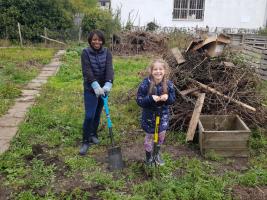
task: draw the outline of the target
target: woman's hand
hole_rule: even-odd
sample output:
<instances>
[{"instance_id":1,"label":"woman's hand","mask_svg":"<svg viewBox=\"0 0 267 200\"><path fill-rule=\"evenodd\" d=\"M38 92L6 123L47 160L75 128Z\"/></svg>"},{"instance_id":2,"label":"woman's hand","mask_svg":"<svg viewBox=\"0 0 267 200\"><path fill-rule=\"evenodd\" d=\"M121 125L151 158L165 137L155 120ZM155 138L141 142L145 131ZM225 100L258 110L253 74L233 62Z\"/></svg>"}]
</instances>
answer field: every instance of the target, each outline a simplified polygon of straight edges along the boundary
<instances>
[{"instance_id":1,"label":"woman's hand","mask_svg":"<svg viewBox=\"0 0 267 200\"><path fill-rule=\"evenodd\" d=\"M160 101L160 96L154 95L152 95L153 100L156 102Z\"/></svg>"},{"instance_id":2,"label":"woman's hand","mask_svg":"<svg viewBox=\"0 0 267 200\"><path fill-rule=\"evenodd\" d=\"M160 101L167 101L168 97L168 94L165 94L160 96Z\"/></svg>"}]
</instances>

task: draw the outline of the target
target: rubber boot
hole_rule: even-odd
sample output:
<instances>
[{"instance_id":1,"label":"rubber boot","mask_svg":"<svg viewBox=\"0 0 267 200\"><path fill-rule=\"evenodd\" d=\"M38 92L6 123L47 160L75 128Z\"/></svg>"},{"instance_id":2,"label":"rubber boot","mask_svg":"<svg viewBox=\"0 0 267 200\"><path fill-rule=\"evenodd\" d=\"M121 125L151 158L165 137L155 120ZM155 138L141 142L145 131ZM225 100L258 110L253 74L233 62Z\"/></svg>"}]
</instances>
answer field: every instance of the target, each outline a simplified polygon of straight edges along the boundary
<instances>
[{"instance_id":1,"label":"rubber boot","mask_svg":"<svg viewBox=\"0 0 267 200\"><path fill-rule=\"evenodd\" d=\"M162 166L166 163L164 161L161 157L160 152L160 147L158 144L157 148L157 152L155 156L155 161L157 165Z\"/></svg>"},{"instance_id":2,"label":"rubber boot","mask_svg":"<svg viewBox=\"0 0 267 200\"><path fill-rule=\"evenodd\" d=\"M147 151L146 152L146 156L145 161L146 165L152 165L153 160L152 153Z\"/></svg>"},{"instance_id":3,"label":"rubber boot","mask_svg":"<svg viewBox=\"0 0 267 200\"><path fill-rule=\"evenodd\" d=\"M99 140L97 134L91 134L89 140L90 143L95 144L99 144L100 141Z\"/></svg>"},{"instance_id":4,"label":"rubber boot","mask_svg":"<svg viewBox=\"0 0 267 200\"><path fill-rule=\"evenodd\" d=\"M85 142L87 143L83 143L80 149L79 154L82 155L86 155L87 152L90 146L89 143Z\"/></svg>"}]
</instances>

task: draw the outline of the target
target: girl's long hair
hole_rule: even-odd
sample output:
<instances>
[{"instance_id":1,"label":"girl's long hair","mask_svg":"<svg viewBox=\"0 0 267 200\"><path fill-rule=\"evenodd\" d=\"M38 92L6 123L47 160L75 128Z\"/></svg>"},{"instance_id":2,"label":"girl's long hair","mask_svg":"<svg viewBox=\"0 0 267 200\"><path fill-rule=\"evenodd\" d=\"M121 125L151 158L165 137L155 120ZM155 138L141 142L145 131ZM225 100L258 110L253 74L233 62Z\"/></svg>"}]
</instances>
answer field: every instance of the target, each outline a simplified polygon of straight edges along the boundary
<instances>
[{"instance_id":1,"label":"girl's long hair","mask_svg":"<svg viewBox=\"0 0 267 200\"><path fill-rule=\"evenodd\" d=\"M170 71L169 66L163 59L159 58L154 60L153 60L149 66L148 69L149 77L150 81L149 94L153 94L154 93L154 89L156 85L155 81L152 75L152 71L154 67L155 63L161 63L163 65L165 73L163 77L162 84L162 86L163 90L161 95L163 94L167 94L168 92L168 87L167 83L169 78Z\"/></svg>"}]
</instances>

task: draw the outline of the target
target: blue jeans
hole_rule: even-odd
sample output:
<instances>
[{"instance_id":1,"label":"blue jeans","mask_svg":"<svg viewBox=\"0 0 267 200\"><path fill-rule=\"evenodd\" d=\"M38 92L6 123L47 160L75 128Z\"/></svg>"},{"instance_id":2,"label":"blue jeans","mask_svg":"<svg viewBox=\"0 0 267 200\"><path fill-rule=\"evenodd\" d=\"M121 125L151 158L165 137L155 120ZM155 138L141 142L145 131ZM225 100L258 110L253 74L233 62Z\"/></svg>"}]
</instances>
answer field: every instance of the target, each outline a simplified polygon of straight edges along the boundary
<instances>
[{"instance_id":1,"label":"blue jeans","mask_svg":"<svg viewBox=\"0 0 267 200\"><path fill-rule=\"evenodd\" d=\"M85 117L83 125L83 143L89 143L91 137L93 136L98 137L97 134L97 130L99 125L101 113L103 106L103 101L101 97L97 98L95 94L86 90L84 92L84 99L85 113Z\"/></svg>"}]
</instances>

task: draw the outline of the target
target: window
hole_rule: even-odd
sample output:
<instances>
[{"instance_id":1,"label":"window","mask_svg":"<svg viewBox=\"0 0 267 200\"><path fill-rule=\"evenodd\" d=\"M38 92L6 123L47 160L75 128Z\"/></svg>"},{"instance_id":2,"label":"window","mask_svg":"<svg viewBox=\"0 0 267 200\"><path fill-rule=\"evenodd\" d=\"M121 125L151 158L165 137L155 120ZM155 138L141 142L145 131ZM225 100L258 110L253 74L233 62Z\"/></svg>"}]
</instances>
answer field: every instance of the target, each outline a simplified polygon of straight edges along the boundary
<instances>
[{"instance_id":1,"label":"window","mask_svg":"<svg viewBox=\"0 0 267 200\"><path fill-rule=\"evenodd\" d=\"M106 6L106 2L100 2L101 6Z\"/></svg>"},{"instance_id":2,"label":"window","mask_svg":"<svg viewBox=\"0 0 267 200\"><path fill-rule=\"evenodd\" d=\"M204 17L204 8L205 0L174 0L173 19L177 19L194 20L202 20Z\"/></svg>"}]
</instances>

